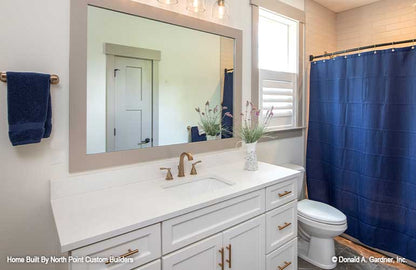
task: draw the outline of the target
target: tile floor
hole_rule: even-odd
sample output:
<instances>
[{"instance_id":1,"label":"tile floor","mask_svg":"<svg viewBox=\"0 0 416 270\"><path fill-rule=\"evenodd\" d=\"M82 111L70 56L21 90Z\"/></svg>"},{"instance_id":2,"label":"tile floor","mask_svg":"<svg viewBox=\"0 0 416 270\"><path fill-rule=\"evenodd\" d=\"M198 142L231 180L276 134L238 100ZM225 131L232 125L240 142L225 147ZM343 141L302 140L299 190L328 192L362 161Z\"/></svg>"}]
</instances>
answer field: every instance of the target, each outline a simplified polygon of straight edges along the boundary
<instances>
[{"instance_id":1,"label":"tile floor","mask_svg":"<svg viewBox=\"0 0 416 270\"><path fill-rule=\"evenodd\" d=\"M336 250L336 255L339 256L348 257L363 256L367 258L371 256L378 257L383 257L383 255L356 244L346 239L341 237L337 237L335 242ZM392 264L372 263L368 262L366 263L339 263L335 269L340 270L394 270L398 269L403 270L415 270L416 268L407 265L401 264ZM298 270L319 270L320 268L313 265L299 258L298 261Z\"/></svg>"}]
</instances>

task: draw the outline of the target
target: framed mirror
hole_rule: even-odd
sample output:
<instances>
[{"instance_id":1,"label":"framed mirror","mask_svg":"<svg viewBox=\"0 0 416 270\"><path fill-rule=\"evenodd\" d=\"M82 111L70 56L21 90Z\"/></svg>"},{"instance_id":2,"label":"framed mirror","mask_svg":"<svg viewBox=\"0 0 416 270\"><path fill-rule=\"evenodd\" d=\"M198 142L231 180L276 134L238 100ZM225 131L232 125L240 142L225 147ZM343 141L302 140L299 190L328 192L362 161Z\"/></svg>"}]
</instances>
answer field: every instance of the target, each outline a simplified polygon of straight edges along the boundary
<instances>
[{"instance_id":1,"label":"framed mirror","mask_svg":"<svg viewBox=\"0 0 416 270\"><path fill-rule=\"evenodd\" d=\"M153 7L128 0L73 0L71 4L70 94L70 171L75 172L173 157L184 151L196 153L234 147L237 141L233 134L240 124L232 116L241 114L241 77L242 31Z\"/></svg>"}]
</instances>

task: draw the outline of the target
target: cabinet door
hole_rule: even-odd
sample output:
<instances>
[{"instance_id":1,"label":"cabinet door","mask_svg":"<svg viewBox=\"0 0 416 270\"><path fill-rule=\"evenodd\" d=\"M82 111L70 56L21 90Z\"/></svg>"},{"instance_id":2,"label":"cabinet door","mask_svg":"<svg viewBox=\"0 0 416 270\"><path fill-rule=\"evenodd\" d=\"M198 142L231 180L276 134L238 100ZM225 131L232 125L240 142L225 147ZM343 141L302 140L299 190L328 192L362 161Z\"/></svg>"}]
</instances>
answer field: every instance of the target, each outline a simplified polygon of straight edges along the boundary
<instances>
[{"instance_id":1,"label":"cabinet door","mask_svg":"<svg viewBox=\"0 0 416 270\"><path fill-rule=\"evenodd\" d=\"M71 256L86 258L87 256L93 258L112 258L125 257L133 260L133 263L106 263L107 260L101 263L71 263L71 270L104 270L108 269L115 270L127 270L134 269L151 261L160 258L161 254L160 224L156 224L151 226L134 231L86 246L71 252Z\"/></svg>"},{"instance_id":2,"label":"cabinet door","mask_svg":"<svg viewBox=\"0 0 416 270\"><path fill-rule=\"evenodd\" d=\"M297 233L297 201L294 201L275 209L271 211L266 214L266 252L269 253L281 246L283 244L296 237Z\"/></svg>"},{"instance_id":3,"label":"cabinet door","mask_svg":"<svg viewBox=\"0 0 416 270\"><path fill-rule=\"evenodd\" d=\"M265 270L265 216L263 215L228 230L223 233L223 241L225 249L225 269L248 270Z\"/></svg>"},{"instance_id":4,"label":"cabinet door","mask_svg":"<svg viewBox=\"0 0 416 270\"><path fill-rule=\"evenodd\" d=\"M267 263L267 270L285 269L286 270L298 270L297 262L298 258L297 253L297 237L282 246L268 255L267 255L266 259Z\"/></svg>"},{"instance_id":5,"label":"cabinet door","mask_svg":"<svg viewBox=\"0 0 416 270\"><path fill-rule=\"evenodd\" d=\"M135 270L159 270L163 269L161 267L161 261L160 259L158 260L145 265L138 268L133 269Z\"/></svg>"},{"instance_id":6,"label":"cabinet door","mask_svg":"<svg viewBox=\"0 0 416 270\"><path fill-rule=\"evenodd\" d=\"M162 260L163 270L196 270L194 269L203 270L219 270L222 268L218 265L221 261L222 239L222 234L218 234L214 236L182 249L171 254L163 257Z\"/></svg>"}]
</instances>

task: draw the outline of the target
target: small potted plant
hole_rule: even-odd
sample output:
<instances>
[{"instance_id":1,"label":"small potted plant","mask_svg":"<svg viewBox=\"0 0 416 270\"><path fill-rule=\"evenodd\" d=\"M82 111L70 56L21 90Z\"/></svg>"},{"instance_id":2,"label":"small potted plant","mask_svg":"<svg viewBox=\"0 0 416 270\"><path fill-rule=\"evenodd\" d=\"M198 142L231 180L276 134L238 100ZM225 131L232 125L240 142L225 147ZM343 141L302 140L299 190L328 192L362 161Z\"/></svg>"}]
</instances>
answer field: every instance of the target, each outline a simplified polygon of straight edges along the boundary
<instances>
[{"instance_id":1,"label":"small potted plant","mask_svg":"<svg viewBox=\"0 0 416 270\"><path fill-rule=\"evenodd\" d=\"M222 126L222 121L223 117L230 117L230 113L226 113L222 118L222 110L227 108L219 105L211 106L209 100L205 104L204 110L202 110L198 107L194 109L198 112L200 117L200 122L199 124L201 132L205 132L207 140L214 140L221 137L221 132L226 131Z\"/></svg>"},{"instance_id":2,"label":"small potted plant","mask_svg":"<svg viewBox=\"0 0 416 270\"><path fill-rule=\"evenodd\" d=\"M271 109L267 110L265 114L262 114L262 110L257 109L251 102L247 101L245 108L245 113L241 113L242 119L242 126L239 132L239 136L240 136L244 144L246 151L246 155L245 170L252 171L258 170L258 163L256 151L256 147L258 140L265 136L268 126L273 115L273 106Z\"/></svg>"}]
</instances>

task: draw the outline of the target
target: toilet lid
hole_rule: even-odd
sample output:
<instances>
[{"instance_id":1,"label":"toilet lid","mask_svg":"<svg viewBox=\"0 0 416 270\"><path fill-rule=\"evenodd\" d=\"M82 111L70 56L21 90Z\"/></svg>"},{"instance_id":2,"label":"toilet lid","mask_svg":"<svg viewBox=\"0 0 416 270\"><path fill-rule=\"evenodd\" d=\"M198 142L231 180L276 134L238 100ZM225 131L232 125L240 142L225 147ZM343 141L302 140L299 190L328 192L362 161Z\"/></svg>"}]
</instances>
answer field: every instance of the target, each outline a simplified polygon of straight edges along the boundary
<instances>
[{"instance_id":1,"label":"toilet lid","mask_svg":"<svg viewBox=\"0 0 416 270\"><path fill-rule=\"evenodd\" d=\"M299 202L297 207L298 211L298 214L304 217L315 221L324 223L337 225L346 223L346 216L342 212L335 208L327 204L311 200L306 199Z\"/></svg>"}]
</instances>

